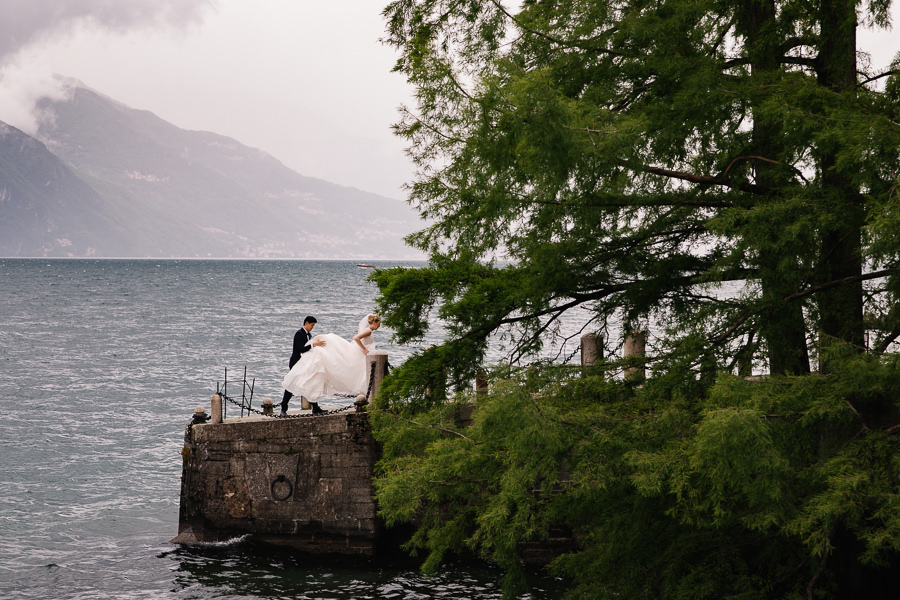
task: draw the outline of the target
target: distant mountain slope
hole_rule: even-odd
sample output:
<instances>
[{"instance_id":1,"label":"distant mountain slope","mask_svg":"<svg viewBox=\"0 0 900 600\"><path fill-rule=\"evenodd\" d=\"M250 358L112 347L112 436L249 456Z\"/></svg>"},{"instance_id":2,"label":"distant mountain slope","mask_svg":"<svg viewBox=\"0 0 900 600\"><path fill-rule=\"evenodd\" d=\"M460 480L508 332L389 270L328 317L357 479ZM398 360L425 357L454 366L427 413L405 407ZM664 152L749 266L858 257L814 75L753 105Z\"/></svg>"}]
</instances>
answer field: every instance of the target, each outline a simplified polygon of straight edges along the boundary
<instances>
[{"instance_id":1,"label":"distant mountain slope","mask_svg":"<svg viewBox=\"0 0 900 600\"><path fill-rule=\"evenodd\" d=\"M105 200L93 189L76 175L41 143L17 129L0 121L0 256L75 256L114 255L125 250L129 245L128 229L119 226L109 217Z\"/></svg>"},{"instance_id":2,"label":"distant mountain slope","mask_svg":"<svg viewBox=\"0 0 900 600\"><path fill-rule=\"evenodd\" d=\"M213 133L182 130L146 111L135 110L79 85L70 84L68 100L42 99L37 108L44 117L36 138L64 162L51 169L51 158L23 160L22 141L2 140L0 152L0 194L12 195L9 200L0 200L0 234L20 230L19 245L2 244L0 255L84 255L90 251L99 256L365 258L419 258L419 253L403 245L402 237L421 226L415 213L403 202L297 174L269 155ZM68 225L79 227L87 245L48 246L41 233L53 215L60 240L66 238ZM52 181L58 195L48 199L46 192L17 181ZM42 240L39 245L23 243L22 238ZM40 221L28 215L44 215Z\"/></svg>"}]
</instances>

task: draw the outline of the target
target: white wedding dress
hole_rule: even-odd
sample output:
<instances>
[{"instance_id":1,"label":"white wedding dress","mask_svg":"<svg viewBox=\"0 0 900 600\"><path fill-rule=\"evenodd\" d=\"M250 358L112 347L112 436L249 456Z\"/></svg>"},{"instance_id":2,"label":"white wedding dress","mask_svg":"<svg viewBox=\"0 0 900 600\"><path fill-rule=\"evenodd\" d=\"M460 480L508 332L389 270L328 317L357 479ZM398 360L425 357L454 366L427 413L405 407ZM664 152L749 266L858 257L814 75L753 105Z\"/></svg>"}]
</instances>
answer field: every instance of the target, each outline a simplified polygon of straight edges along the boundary
<instances>
[{"instance_id":1,"label":"white wedding dress","mask_svg":"<svg viewBox=\"0 0 900 600\"><path fill-rule=\"evenodd\" d=\"M285 377L282 386L298 397L304 397L310 402L319 402L324 396L344 395L355 396L366 392L368 384L368 375L365 368L366 364L365 354L355 342L346 340L334 334L323 334L313 338L310 343L317 339L325 340L326 346L314 346L304 354ZM360 339L370 353L375 347L373 334ZM370 326L364 318L360 324L360 333Z\"/></svg>"}]
</instances>

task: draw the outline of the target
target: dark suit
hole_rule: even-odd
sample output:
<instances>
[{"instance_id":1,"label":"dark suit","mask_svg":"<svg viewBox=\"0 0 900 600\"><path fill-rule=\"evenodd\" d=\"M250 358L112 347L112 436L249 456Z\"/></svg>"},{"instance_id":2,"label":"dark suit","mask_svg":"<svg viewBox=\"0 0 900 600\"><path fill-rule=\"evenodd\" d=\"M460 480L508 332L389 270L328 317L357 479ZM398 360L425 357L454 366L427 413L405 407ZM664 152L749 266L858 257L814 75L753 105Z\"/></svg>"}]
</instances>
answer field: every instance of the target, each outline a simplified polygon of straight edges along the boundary
<instances>
[{"instance_id":1,"label":"dark suit","mask_svg":"<svg viewBox=\"0 0 900 600\"><path fill-rule=\"evenodd\" d=\"M300 359L303 353L313 349L309 342L311 335L305 328L301 328L294 334L292 353L289 362L289 368L292 368ZM281 405L282 412L287 412L288 404L293 394L285 389Z\"/></svg>"},{"instance_id":2,"label":"dark suit","mask_svg":"<svg viewBox=\"0 0 900 600\"><path fill-rule=\"evenodd\" d=\"M308 343L312 336L305 328L301 328L294 334L292 353L289 362L289 368L292 368L300 359L304 353L308 351L313 347Z\"/></svg>"}]
</instances>

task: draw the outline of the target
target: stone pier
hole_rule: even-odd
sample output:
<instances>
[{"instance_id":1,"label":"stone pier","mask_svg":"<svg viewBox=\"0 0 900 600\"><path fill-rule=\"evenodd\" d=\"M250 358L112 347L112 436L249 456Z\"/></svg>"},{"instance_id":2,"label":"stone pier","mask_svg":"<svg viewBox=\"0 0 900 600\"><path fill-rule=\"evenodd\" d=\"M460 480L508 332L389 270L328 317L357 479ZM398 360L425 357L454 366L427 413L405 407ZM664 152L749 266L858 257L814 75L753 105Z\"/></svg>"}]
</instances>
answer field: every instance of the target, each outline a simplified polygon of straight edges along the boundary
<instances>
[{"instance_id":1,"label":"stone pier","mask_svg":"<svg viewBox=\"0 0 900 600\"><path fill-rule=\"evenodd\" d=\"M361 411L368 400L366 395L356 397L356 411L341 411L318 416L294 414L290 417L258 416L222 421L222 397L217 394L211 398L211 418L208 423L203 406L196 407L194 421L185 430L178 536L171 541L177 543L222 541L249 534L259 541L287 545L310 553L373 555L381 529L378 525L372 482L374 467L381 449L373 437L367 413ZM387 353L375 350L366 356L366 371L369 375L368 398L374 398L387 371ZM264 414L272 414L272 402L267 398L263 403Z\"/></svg>"},{"instance_id":2,"label":"stone pier","mask_svg":"<svg viewBox=\"0 0 900 600\"><path fill-rule=\"evenodd\" d=\"M379 532L372 483L373 468L379 453L366 413L348 411L313 417L285 418L267 417L188 425L185 436L178 536L171 541L178 543L221 541L248 534L261 542L287 545L303 551L320 554L349 554L369 556L374 554Z\"/></svg>"}]
</instances>

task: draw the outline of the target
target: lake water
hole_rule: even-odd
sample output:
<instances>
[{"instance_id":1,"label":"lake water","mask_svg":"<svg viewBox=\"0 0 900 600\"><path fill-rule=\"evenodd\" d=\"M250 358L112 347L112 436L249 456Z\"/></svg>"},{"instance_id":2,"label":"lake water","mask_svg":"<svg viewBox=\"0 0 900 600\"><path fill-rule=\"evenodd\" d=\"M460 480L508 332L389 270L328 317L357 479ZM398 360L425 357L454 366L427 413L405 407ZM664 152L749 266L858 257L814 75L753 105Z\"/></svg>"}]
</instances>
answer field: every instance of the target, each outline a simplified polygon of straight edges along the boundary
<instances>
[{"instance_id":1,"label":"lake water","mask_svg":"<svg viewBox=\"0 0 900 600\"><path fill-rule=\"evenodd\" d=\"M279 401L293 334L307 313L318 317L317 333L329 332L351 338L361 317L374 309L375 286L365 280L369 272L345 261L0 260L0 508L0 598L22 599L395 598L500 598L499 572L485 565L453 564L436 577L424 577L411 565L389 567L334 558L321 559L260 547L245 539L224 544L179 546L168 543L177 533L183 431L196 405L206 405L228 368L229 387L246 372L254 387L254 407L267 396ZM390 345L390 328L375 332L378 348L388 351L391 364L399 364L417 348ZM558 582L537 578L534 598L559 598ZM324 400L324 409L336 408L348 400ZM439 328L423 345L439 341L444 334Z\"/></svg>"}]
</instances>

